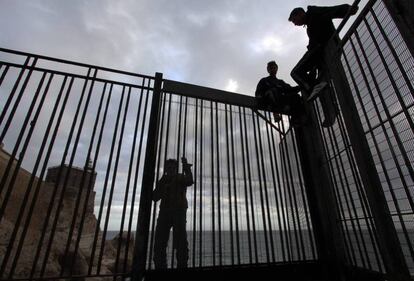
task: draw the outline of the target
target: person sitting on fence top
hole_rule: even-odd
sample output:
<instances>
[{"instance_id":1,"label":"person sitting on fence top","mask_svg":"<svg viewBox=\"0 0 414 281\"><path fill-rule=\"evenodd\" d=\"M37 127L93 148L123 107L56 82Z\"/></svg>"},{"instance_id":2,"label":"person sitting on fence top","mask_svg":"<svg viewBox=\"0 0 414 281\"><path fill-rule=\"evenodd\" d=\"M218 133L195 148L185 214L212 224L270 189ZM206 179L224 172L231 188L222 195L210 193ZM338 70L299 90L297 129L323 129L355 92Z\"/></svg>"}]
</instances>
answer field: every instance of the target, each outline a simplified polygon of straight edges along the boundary
<instances>
[{"instance_id":1,"label":"person sitting on fence top","mask_svg":"<svg viewBox=\"0 0 414 281\"><path fill-rule=\"evenodd\" d=\"M305 112L301 96L298 93L300 89L299 86L293 87L282 80L277 78L276 75L278 70L278 66L274 60L267 63L267 71L270 75L263 78L258 82L255 94L258 104L258 108L272 111L276 122L281 120L281 114L291 115L294 122L299 121L299 117L304 115Z\"/></svg>"},{"instance_id":2,"label":"person sitting on fence top","mask_svg":"<svg viewBox=\"0 0 414 281\"><path fill-rule=\"evenodd\" d=\"M291 76L300 87L309 93L308 101L312 101L328 84L324 81L318 81L316 78L316 70L318 73L318 78L320 78L321 66L323 62L323 54L324 48L329 40L335 32L335 28L332 21L333 19L344 18L347 14L354 15L358 10L358 6L351 6L347 4L328 7L308 6L306 11L300 7L294 8L290 14L289 19L295 26L306 26L309 40L307 48L308 50L291 72Z\"/></svg>"}]
</instances>

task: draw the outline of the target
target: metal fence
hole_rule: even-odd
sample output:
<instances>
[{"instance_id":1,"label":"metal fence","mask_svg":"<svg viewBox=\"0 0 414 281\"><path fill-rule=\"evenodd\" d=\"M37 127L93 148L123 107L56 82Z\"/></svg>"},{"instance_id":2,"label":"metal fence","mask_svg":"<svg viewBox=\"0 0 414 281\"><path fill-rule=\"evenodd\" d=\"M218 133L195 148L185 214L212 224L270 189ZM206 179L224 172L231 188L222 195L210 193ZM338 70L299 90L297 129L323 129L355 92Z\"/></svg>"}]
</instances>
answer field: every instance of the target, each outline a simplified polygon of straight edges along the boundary
<instances>
[{"instance_id":1,"label":"metal fence","mask_svg":"<svg viewBox=\"0 0 414 281\"><path fill-rule=\"evenodd\" d=\"M360 268L381 274L381 278L404 280L405 268L414 274L413 197L413 156L414 64L412 35L407 37L407 16L402 22L392 0L370 1L341 42L339 64L329 64L332 101L338 116L333 126L317 126L325 161L317 169L327 171L329 180L316 190L308 171L303 169L303 157L309 156L310 137L309 129L291 130L288 119L275 123L270 113L255 110L254 98L162 79L160 75L153 77L8 50L0 48L0 280L10 280L84 278L128 278L135 274L154 270L154 237L160 206L152 201L152 190L163 174L165 159L186 157L192 165L193 183L187 188L186 233L189 251L188 266L192 268L217 267L316 261L331 256L325 246L338 244L342 238L346 266L352 270ZM167 268L176 268L174 239L170 238L167 247ZM323 124L327 107L318 100L313 104L315 120ZM331 197L317 194L323 188L332 187L333 202L322 204L307 200L310 194L315 201ZM323 218L321 206L334 206L339 219L331 225L333 215ZM397 1L404 7L413 7L410 1ZM336 241L322 241L325 234ZM401 251L402 260L392 260ZM341 233L334 238L336 225Z\"/></svg>"},{"instance_id":2,"label":"metal fence","mask_svg":"<svg viewBox=\"0 0 414 281\"><path fill-rule=\"evenodd\" d=\"M0 119L1 142L0 223L0 273L1 279L30 279L65 278L73 276L113 276L130 274L132 262L134 239L142 174L143 156L145 151L148 126L148 106L152 99L153 77L140 75L1 49L0 70L0 104L2 109Z\"/></svg>"},{"instance_id":3,"label":"metal fence","mask_svg":"<svg viewBox=\"0 0 414 281\"><path fill-rule=\"evenodd\" d=\"M214 98L214 93L201 98L196 86L195 96L163 90L157 140L150 134L150 119L156 82L157 78L13 51L1 48L0 87L1 171L0 248L0 279L47 279L125 277L130 277L137 247L135 239L144 179L147 144L157 142L156 180L162 173L165 159L186 157L193 165L194 183L188 190L187 228L189 245L189 267L200 267L316 260L317 256L312 227L293 130L289 130L287 120L276 125L270 121L270 113L254 111L255 99L224 92L226 101ZM153 235L149 240L147 270L152 268ZM154 203L152 214L151 234L153 234L158 209ZM169 258L169 268L175 267L173 259ZM170 244L168 250L169 257L174 255ZM244 98L247 104L241 105L237 102ZM169 86L181 83L168 80Z\"/></svg>"},{"instance_id":4,"label":"metal fence","mask_svg":"<svg viewBox=\"0 0 414 281\"><path fill-rule=\"evenodd\" d=\"M162 104L158 150L158 160L156 178L160 179L163 172L164 160L169 159L180 159L185 156L193 166L194 184L187 189L188 208L187 213L187 232L189 247L189 267L219 266L315 260L317 256L313 238L313 232L293 130L288 130L288 122L273 123L270 112L259 113L248 107L238 105L236 101L241 99L231 93L219 93L219 95L230 97L234 104L186 96L175 93L165 92L162 99ZM152 269L153 248L158 205L154 204L153 208L150 245L148 255L147 268ZM175 268L173 238L168 246L168 268ZM191 86L193 92L197 97L197 87ZM254 99L250 98L251 104L254 107ZM205 97L211 96L207 89Z\"/></svg>"},{"instance_id":5,"label":"metal fence","mask_svg":"<svg viewBox=\"0 0 414 281\"><path fill-rule=\"evenodd\" d=\"M347 41L344 47L343 63L345 65L363 127L371 148L383 189L402 245L405 251L406 260L412 274L414 274L413 227L413 181L414 177L412 152L413 148L413 136L414 74L414 58L412 52L408 49L383 1L377 1L369 10L361 23Z\"/></svg>"},{"instance_id":6,"label":"metal fence","mask_svg":"<svg viewBox=\"0 0 414 281\"><path fill-rule=\"evenodd\" d=\"M413 98L414 64L413 51L400 32L396 22L397 13L389 1L370 1L342 41L341 60L346 76L363 130L364 137L367 141L375 164L374 171L378 176L380 185L374 188L379 192L384 192L386 200L403 254L410 273L414 275L413 234L413 127ZM340 222L345 239L347 261L349 265L385 273L384 256L378 241L379 230L374 219L363 181L353 149L357 145L350 140L350 132L341 113L348 108L337 106L338 115L337 122L330 128L320 127L320 132L323 137L325 150L328 160L326 164L329 169L333 180L337 204L340 215ZM323 109L318 101L315 105L319 121L323 121ZM333 95L341 85L336 85L332 80ZM337 99L335 104L340 104Z\"/></svg>"}]
</instances>

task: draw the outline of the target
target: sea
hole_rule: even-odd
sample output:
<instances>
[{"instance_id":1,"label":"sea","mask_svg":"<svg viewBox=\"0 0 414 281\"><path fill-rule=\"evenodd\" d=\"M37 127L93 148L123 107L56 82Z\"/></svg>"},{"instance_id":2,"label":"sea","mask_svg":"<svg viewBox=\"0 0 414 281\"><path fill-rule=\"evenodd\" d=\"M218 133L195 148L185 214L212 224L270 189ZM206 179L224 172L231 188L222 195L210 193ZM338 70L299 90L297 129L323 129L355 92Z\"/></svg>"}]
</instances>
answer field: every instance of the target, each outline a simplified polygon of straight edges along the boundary
<instances>
[{"instance_id":1,"label":"sea","mask_svg":"<svg viewBox=\"0 0 414 281\"><path fill-rule=\"evenodd\" d=\"M219 265L237 265L257 263L304 261L312 261L318 259L315 245L311 236L308 230L296 231L276 231L271 232L259 231L254 232L242 231L222 231L220 236L217 232L207 231L199 232L187 231L187 238L189 245L189 259L188 263L189 267L205 267ZM372 244L371 234L367 230L362 232L362 235L350 235L346 236L348 252L348 258L351 263L360 267L382 272L385 270L380 258L379 249ZM414 275L414 258L411 254L407 241L407 236L410 240L410 244L414 245L414 230L409 231L406 236L401 229L398 234L409 269L412 275ZM173 256L172 243L172 231L171 233L167 253L168 264L172 267L176 266ZM116 231L108 231L105 239L109 240L115 237L119 233ZM153 267L152 261L149 259L148 266ZM152 250L147 254L152 258ZM152 236L150 232L150 240Z\"/></svg>"}]
</instances>

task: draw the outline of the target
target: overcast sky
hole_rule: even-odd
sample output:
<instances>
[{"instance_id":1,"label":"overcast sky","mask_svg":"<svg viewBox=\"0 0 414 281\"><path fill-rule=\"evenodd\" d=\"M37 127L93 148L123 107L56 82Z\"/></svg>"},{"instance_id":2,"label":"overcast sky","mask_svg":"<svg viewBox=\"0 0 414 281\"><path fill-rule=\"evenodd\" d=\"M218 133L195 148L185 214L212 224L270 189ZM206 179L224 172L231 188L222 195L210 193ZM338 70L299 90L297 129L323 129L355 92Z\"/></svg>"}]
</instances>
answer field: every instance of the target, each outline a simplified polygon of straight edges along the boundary
<instances>
[{"instance_id":1,"label":"overcast sky","mask_svg":"<svg viewBox=\"0 0 414 281\"><path fill-rule=\"evenodd\" d=\"M324 6L346 3L353 4L351 0L319 0L309 1L293 0L287 1L253 0L118 0L0 0L0 46L6 48L66 59L139 73L152 75L156 72L162 72L165 78L249 95L253 95L257 83L260 78L267 75L265 67L268 60L276 60L279 65L279 77L292 84L289 72L306 50L307 40L305 29L294 25L287 20L290 11L297 6L317 5Z\"/></svg>"}]
</instances>

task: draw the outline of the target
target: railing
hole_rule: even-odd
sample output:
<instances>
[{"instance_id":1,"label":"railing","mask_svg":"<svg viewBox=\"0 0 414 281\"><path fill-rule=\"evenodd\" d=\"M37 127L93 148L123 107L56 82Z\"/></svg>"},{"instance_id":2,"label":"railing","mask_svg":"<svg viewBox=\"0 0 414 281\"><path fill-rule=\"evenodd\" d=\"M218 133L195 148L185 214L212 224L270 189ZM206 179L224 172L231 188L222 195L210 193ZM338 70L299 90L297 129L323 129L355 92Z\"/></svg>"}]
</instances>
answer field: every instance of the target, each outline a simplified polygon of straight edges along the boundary
<instances>
[{"instance_id":1,"label":"railing","mask_svg":"<svg viewBox=\"0 0 414 281\"><path fill-rule=\"evenodd\" d=\"M333 108L337 112L336 122L330 127L318 126L292 130L287 119L274 123L270 113L256 110L254 98L162 79L159 74L153 77L8 50L0 48L0 175L0 280L19 280L82 278L126 278L139 276L153 270L154 238L159 206L151 200L153 188L164 172L165 159L186 157L191 164L194 183L187 188L186 232L189 248L188 268L201 268L320 261L332 257L342 266L342 245L345 266L349 270L363 269L384 279L406 280L414 271L414 251L412 234L414 169L412 156L414 87L413 37L408 36L410 28L404 28L411 17L396 12L393 1L369 1L341 43L339 63L327 63L331 78ZM176 269L174 241L171 237L167 246L167 269ZM321 124L327 109L318 100L313 104L315 121ZM311 157L318 143L324 157ZM398 1L403 6L412 7L411 1ZM324 198L332 198L332 202L322 203ZM334 242L322 240L327 236L333 238ZM322 206L333 206L336 210L326 209ZM328 50L335 54L337 46ZM321 173L309 175L316 170Z\"/></svg>"},{"instance_id":2,"label":"railing","mask_svg":"<svg viewBox=\"0 0 414 281\"><path fill-rule=\"evenodd\" d=\"M187 213L187 234L189 246L189 257L188 266L193 267L218 266L315 260L317 255L313 239L313 233L294 135L285 122L272 123L270 113L259 113L253 110L254 98L245 98L250 107L242 106L243 97L211 89L197 87L171 81L167 81L164 86L159 134L156 179L161 177L165 160L186 157L193 166L194 184L187 189L188 208ZM152 215L151 237L147 265L147 269L152 269L153 248L158 205L154 203ZM173 243L171 238L168 247L168 268L176 268ZM230 102L211 100L214 96L226 97ZM182 88L182 92L169 92L168 88Z\"/></svg>"},{"instance_id":3,"label":"railing","mask_svg":"<svg viewBox=\"0 0 414 281\"><path fill-rule=\"evenodd\" d=\"M0 231L4 239L1 243L0 273L1 279L44 279L131 276L138 214L147 143L156 141L158 147L156 177L160 176L165 159L186 156L193 165L194 183L188 190L188 213L189 267L199 267L317 260L317 253L293 130L289 129L287 120L278 124L270 123L270 113L254 111L254 98L242 96L166 80L162 94L158 141L149 138L150 112L156 78L41 56L1 49L0 85L1 123L1 188ZM148 251L147 269L152 269L153 239L151 235ZM151 231L153 235L157 208L154 204ZM171 258L168 267L176 267ZM173 256L169 245L169 257ZM188 94L188 89L196 91Z\"/></svg>"},{"instance_id":4,"label":"railing","mask_svg":"<svg viewBox=\"0 0 414 281\"><path fill-rule=\"evenodd\" d=\"M414 274L413 231L412 227L414 210L413 196L414 164L411 154L414 145L412 141L414 134L413 111L414 107L414 58L397 28L384 2L378 1L370 8L356 30L351 34L344 46L343 61L353 91L354 97L366 136L371 145L371 149L381 181L383 191L386 195L388 203L400 241L405 251L405 257L411 273Z\"/></svg>"},{"instance_id":5,"label":"railing","mask_svg":"<svg viewBox=\"0 0 414 281\"><path fill-rule=\"evenodd\" d=\"M1 162L0 203L0 229L1 235L0 279L37 279L104 276L130 276L143 162L148 126L148 109L152 99L153 77L1 49L0 78L0 104L2 109L0 119Z\"/></svg>"},{"instance_id":6,"label":"railing","mask_svg":"<svg viewBox=\"0 0 414 281\"><path fill-rule=\"evenodd\" d=\"M413 88L414 66L413 50L410 44L400 32L396 22L396 12L390 1L369 1L341 43L341 59L356 107L357 116L361 121L364 134L368 143L375 165L373 172L378 175L381 186L375 186L376 191L384 192L387 203L406 262L412 276L414 272L413 237L413 163L412 151L413 145L413 118L414 92ZM330 128L319 127L324 141L324 147L328 160L325 164L330 171L333 181L337 204L340 215L340 223L345 239L347 261L349 265L380 272L386 275L387 267L384 263L384 253L379 241L379 230L373 215L365 188L366 184L362 178L367 175L361 175L353 148L357 145L350 140L350 133L342 112L347 109L337 106L338 114L337 122ZM323 109L318 101L315 105L319 121L323 121ZM333 88L341 87L333 82Z\"/></svg>"}]
</instances>

